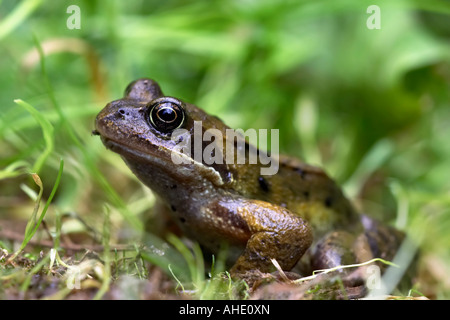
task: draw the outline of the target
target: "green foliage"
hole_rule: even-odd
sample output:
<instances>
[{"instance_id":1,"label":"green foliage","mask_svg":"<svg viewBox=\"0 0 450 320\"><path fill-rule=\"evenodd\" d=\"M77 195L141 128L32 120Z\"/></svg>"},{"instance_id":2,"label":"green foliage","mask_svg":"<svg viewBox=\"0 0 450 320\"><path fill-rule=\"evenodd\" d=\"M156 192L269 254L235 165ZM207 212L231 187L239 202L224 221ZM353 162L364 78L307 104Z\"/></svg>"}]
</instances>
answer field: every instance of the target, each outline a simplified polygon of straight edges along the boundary
<instances>
[{"instance_id":1,"label":"green foliage","mask_svg":"<svg viewBox=\"0 0 450 320\"><path fill-rule=\"evenodd\" d=\"M368 213L406 229L414 240L418 241L426 257L438 258L446 266L450 265L449 244L450 160L450 48L449 1L391 0L328 0L272 1L268 0L162 1L55 1L25 0L0 2L0 87L0 229L2 220L35 218L34 203L24 193L32 194L35 186L28 173L38 173L42 180L39 196L49 209L44 220L53 228L56 212L74 212L95 230L101 230L104 222L104 205L108 205L111 230L103 229L112 243L123 241L123 234L127 234L127 241L138 241L143 225L141 218L154 204L151 193L138 183L116 154L106 151L97 137L91 135L96 114L111 100L120 98L128 82L140 77L151 77L160 83L164 93L193 103L218 116L233 128L280 128L280 150L322 166L345 187L346 192ZM160 256L142 253L146 260L160 266L169 273L168 264L177 278L187 269L190 276L179 280L185 285L190 281L208 291L203 278L203 265L197 248L190 257L175 239L172 244L181 252ZM379 5L381 12L381 29L367 29L368 5ZM71 14L65 10L74 3L81 9L81 29L69 29L65 22ZM433 294L439 297L450 297L443 279ZM1 247L8 247L8 240L0 239ZM58 187L58 192L45 193L54 186ZM64 159L64 172L60 171L60 159ZM54 183L56 177L61 178L59 186ZM26 238L32 235L27 227Z\"/></svg>"}]
</instances>

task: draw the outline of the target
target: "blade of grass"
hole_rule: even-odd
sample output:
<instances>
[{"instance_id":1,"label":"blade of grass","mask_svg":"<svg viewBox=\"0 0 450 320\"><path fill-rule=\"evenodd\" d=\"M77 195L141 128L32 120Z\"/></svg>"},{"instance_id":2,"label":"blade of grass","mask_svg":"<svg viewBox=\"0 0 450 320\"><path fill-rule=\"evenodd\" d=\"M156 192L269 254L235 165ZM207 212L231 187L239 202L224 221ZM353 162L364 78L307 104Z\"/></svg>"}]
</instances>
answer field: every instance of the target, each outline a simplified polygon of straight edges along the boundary
<instances>
[{"instance_id":1,"label":"blade of grass","mask_svg":"<svg viewBox=\"0 0 450 320\"><path fill-rule=\"evenodd\" d=\"M37 197L35 201L35 204L33 212L31 217L28 222L26 226L25 233L24 241L22 243L20 250L21 251L26 245L25 241L28 242L26 240L29 236L36 225L37 224L37 220L36 219L40 204L43 192L43 185L41 180L39 176L38 175L33 173L32 176L34 181L39 187L39 192Z\"/></svg>"},{"instance_id":2,"label":"blade of grass","mask_svg":"<svg viewBox=\"0 0 450 320\"><path fill-rule=\"evenodd\" d=\"M0 170L0 180L9 178L13 178L20 175L30 171L29 169L29 165L26 161L22 160L19 160L12 163L2 170Z\"/></svg>"},{"instance_id":3,"label":"blade of grass","mask_svg":"<svg viewBox=\"0 0 450 320\"><path fill-rule=\"evenodd\" d=\"M187 262L191 277L193 285L198 289L198 292L202 292L202 289L204 285L204 261L202 252L198 243L194 244L192 248L192 252L179 238L172 234L167 237L169 243L171 243L182 255Z\"/></svg>"},{"instance_id":4,"label":"blade of grass","mask_svg":"<svg viewBox=\"0 0 450 320\"><path fill-rule=\"evenodd\" d=\"M318 121L318 113L317 106L312 97L302 96L297 100L294 122L295 120L295 127L298 137L300 138L303 156L308 163L319 165L323 164L320 152L317 147L318 145L316 136Z\"/></svg>"},{"instance_id":5,"label":"blade of grass","mask_svg":"<svg viewBox=\"0 0 450 320\"><path fill-rule=\"evenodd\" d=\"M355 198L360 190L364 183L372 173L383 165L392 155L395 150L394 147L393 142L387 139L382 139L384 140L379 140L365 156L351 177L346 181L344 185L344 189L347 195L351 198Z\"/></svg>"},{"instance_id":6,"label":"blade of grass","mask_svg":"<svg viewBox=\"0 0 450 320\"><path fill-rule=\"evenodd\" d=\"M301 279L293 280L292 282L297 284L307 280L311 280L315 278L320 274L325 274L341 269L351 268L365 266L377 261L396 268L400 267L396 264L392 262L385 260L381 258L375 258L362 263L343 265L327 269L314 270L312 275L300 278Z\"/></svg>"},{"instance_id":7,"label":"blade of grass","mask_svg":"<svg viewBox=\"0 0 450 320\"><path fill-rule=\"evenodd\" d=\"M26 226L24 239L20 247L10 259L10 261L16 258L19 253L25 248L28 243L32 238L36 232L45 216L45 215L56 192L60 182L63 171L64 165L63 158L60 162L60 167L53 188L49 197L40 215L38 220L36 220L37 214L39 207L43 191L43 187L42 182L37 174L32 175L35 182L39 186L40 190L38 196L36 200L34 209L31 217Z\"/></svg>"},{"instance_id":8,"label":"blade of grass","mask_svg":"<svg viewBox=\"0 0 450 320\"><path fill-rule=\"evenodd\" d=\"M48 262L50 258L50 256L49 255L45 255L42 260L39 261L32 269L27 275L25 279L20 288L20 290L23 294L26 291L30 283L33 276L34 275L40 271Z\"/></svg>"},{"instance_id":9,"label":"blade of grass","mask_svg":"<svg viewBox=\"0 0 450 320\"><path fill-rule=\"evenodd\" d=\"M399 230L404 230L407 225L409 213L409 201L407 192L400 183L396 180L390 180L389 187L391 191L395 197L397 201L397 215L395 224L396 228L401 229Z\"/></svg>"},{"instance_id":10,"label":"blade of grass","mask_svg":"<svg viewBox=\"0 0 450 320\"><path fill-rule=\"evenodd\" d=\"M14 30L18 26L35 10L36 10L43 1L41 0L28 0L20 2L16 7L6 18L2 19L3 20L0 24L0 40L1 40Z\"/></svg>"},{"instance_id":11,"label":"blade of grass","mask_svg":"<svg viewBox=\"0 0 450 320\"><path fill-rule=\"evenodd\" d=\"M54 250L58 250L60 244L60 240L62 224L61 217L62 215L59 210L56 210L55 229L55 233L53 238L54 244Z\"/></svg>"},{"instance_id":12,"label":"blade of grass","mask_svg":"<svg viewBox=\"0 0 450 320\"><path fill-rule=\"evenodd\" d=\"M175 289L179 288L178 287L179 286L181 288L182 292L185 292L185 289L183 284L177 277L173 271L170 264L167 266L172 276L175 280L177 282L177 286Z\"/></svg>"},{"instance_id":13,"label":"blade of grass","mask_svg":"<svg viewBox=\"0 0 450 320\"><path fill-rule=\"evenodd\" d=\"M15 99L14 102L22 107L27 111L34 117L41 127L43 133L45 144L45 149L37 159L32 169L33 172L39 173L43 165L51 153L54 149L54 129L51 123L38 111L32 106L24 101L20 99Z\"/></svg>"},{"instance_id":14,"label":"blade of grass","mask_svg":"<svg viewBox=\"0 0 450 320\"><path fill-rule=\"evenodd\" d=\"M57 209L56 213L55 226L55 233L56 234L52 235L53 241L54 244L52 249L50 251L50 263L48 273L49 275L51 272L52 267L55 261L62 261L59 256L58 251L57 252L60 243L61 225L61 214Z\"/></svg>"},{"instance_id":15,"label":"blade of grass","mask_svg":"<svg viewBox=\"0 0 450 320\"><path fill-rule=\"evenodd\" d=\"M102 298L104 294L108 291L111 280L111 254L109 245L110 237L110 218L109 209L106 205L105 210L105 219L103 227L103 244L104 248L103 253L104 266L103 279L102 284L100 288L97 292L93 299L98 300Z\"/></svg>"},{"instance_id":16,"label":"blade of grass","mask_svg":"<svg viewBox=\"0 0 450 320\"><path fill-rule=\"evenodd\" d=\"M161 268L167 275L176 274L179 279L183 282L190 281L190 275L186 271L188 267L186 261L182 255L179 251L175 249L166 242L160 238L150 233L146 233L144 238L144 242L147 248L140 253L143 259Z\"/></svg>"}]
</instances>

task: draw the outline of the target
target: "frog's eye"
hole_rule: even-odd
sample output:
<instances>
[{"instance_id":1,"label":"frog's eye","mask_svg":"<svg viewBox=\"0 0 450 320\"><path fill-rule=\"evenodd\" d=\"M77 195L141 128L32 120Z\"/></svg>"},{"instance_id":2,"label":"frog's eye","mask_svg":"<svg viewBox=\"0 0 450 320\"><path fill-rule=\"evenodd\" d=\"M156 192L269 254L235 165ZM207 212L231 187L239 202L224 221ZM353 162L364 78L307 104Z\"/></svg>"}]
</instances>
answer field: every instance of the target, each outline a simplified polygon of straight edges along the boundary
<instances>
[{"instance_id":1,"label":"frog's eye","mask_svg":"<svg viewBox=\"0 0 450 320\"><path fill-rule=\"evenodd\" d=\"M169 133L183 125L185 118L185 113L182 104L182 102L174 98L168 97L163 97L153 100L149 105L149 112L148 117L151 124L156 130L162 133Z\"/></svg>"}]
</instances>

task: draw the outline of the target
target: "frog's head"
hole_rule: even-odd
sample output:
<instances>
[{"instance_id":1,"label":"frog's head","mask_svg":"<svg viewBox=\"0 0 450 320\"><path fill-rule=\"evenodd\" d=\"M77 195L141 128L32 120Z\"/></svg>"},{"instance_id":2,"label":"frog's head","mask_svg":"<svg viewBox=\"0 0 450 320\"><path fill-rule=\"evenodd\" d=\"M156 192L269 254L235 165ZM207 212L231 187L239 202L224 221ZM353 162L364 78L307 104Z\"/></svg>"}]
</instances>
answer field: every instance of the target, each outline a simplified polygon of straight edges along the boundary
<instances>
[{"instance_id":1,"label":"frog's head","mask_svg":"<svg viewBox=\"0 0 450 320\"><path fill-rule=\"evenodd\" d=\"M194 129L198 129L198 123L201 123L201 132L212 128L224 133L227 127L217 118L210 116L195 106L184 102L176 98L164 96L158 84L150 79L143 78L133 82L126 88L124 98L110 102L96 117L94 134L101 136L102 141L107 148L121 155L136 175L148 185L152 179L154 183L161 183L161 180L167 179L177 181L181 180L188 181L194 179L205 178L217 185L222 185L232 179L231 175L226 164L216 164L208 165L201 161L197 161L184 150L180 150L180 144L185 141L194 139ZM174 154L182 157L183 163L174 163Z\"/></svg>"}]
</instances>

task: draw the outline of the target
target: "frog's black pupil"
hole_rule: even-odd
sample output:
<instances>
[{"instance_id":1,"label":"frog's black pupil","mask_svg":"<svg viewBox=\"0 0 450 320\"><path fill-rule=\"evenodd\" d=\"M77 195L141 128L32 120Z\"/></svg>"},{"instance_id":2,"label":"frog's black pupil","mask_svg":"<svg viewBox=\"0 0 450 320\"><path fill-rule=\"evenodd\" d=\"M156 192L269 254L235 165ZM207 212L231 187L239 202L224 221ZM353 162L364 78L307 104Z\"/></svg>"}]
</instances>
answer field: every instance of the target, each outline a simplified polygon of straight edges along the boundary
<instances>
[{"instance_id":1,"label":"frog's black pupil","mask_svg":"<svg viewBox=\"0 0 450 320\"><path fill-rule=\"evenodd\" d=\"M170 104L165 104L160 106L158 111L157 112L157 117L161 120L169 123L176 120L177 116L172 107Z\"/></svg>"},{"instance_id":2,"label":"frog's black pupil","mask_svg":"<svg viewBox=\"0 0 450 320\"><path fill-rule=\"evenodd\" d=\"M169 133L178 128L183 124L184 118L184 111L181 102L173 98L165 97L153 102L150 106L149 114L149 119L152 127L162 133Z\"/></svg>"}]
</instances>

